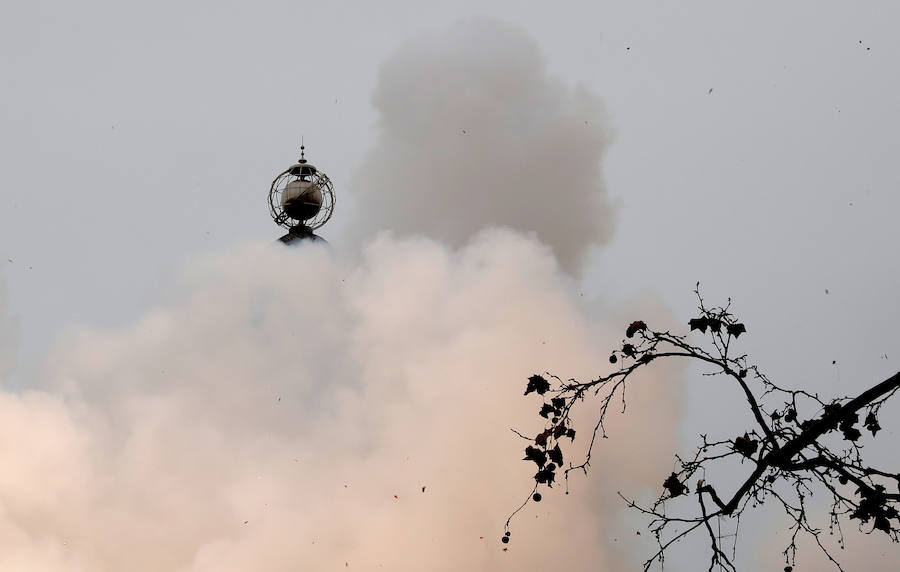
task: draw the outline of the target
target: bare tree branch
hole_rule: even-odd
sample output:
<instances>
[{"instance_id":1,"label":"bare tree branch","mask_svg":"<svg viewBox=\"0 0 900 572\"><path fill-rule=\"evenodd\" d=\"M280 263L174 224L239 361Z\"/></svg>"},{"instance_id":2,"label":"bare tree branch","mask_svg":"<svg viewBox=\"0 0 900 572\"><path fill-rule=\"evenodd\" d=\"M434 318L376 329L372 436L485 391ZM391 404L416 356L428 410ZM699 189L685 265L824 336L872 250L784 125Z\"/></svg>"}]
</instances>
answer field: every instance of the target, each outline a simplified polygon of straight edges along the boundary
<instances>
[{"instance_id":1,"label":"bare tree branch","mask_svg":"<svg viewBox=\"0 0 900 572\"><path fill-rule=\"evenodd\" d=\"M737 570L711 524L734 520L736 541L739 518L746 509L771 501L781 506L790 523L791 539L783 552L788 570L795 564L798 535L809 535L838 570L842 569L819 538L822 530L811 524L807 512L808 500L817 494L830 498L829 530L838 534L838 543L843 545L842 520L856 520L862 533L883 532L894 542L900 541L900 473L870 466L863 460L860 427L869 431L874 439L880 428L878 416L883 404L900 390L900 372L852 397L841 397L828 401L802 389L789 389L775 384L743 355L731 355L735 341L748 330L730 311L731 300L723 307L707 308L697 288L699 316L689 321L690 331L699 330L705 337L707 347L695 345L684 335L652 330L642 320L629 324L621 347L612 352L609 361L620 369L588 381L564 380L550 373L530 377L525 394L535 393L544 400L539 415L545 419L543 430L532 439L525 432L513 431L528 441L524 459L537 465L533 489L522 505L506 520L507 536L512 518L532 501L541 501L540 486L552 487L561 469L568 492L569 472L578 471L587 474L598 435L607 438L605 423L612 403L620 403L624 413L626 388L633 374L659 360L687 358L711 367L704 375L723 375L742 390L754 422L743 434L713 441L701 434L702 441L690 459L676 455L677 470L663 480L661 494L651 506L642 506L622 496L629 506L647 516L659 550L645 562L644 569L663 564L667 548L702 527L711 541L709 569ZM589 398L599 399L599 410L583 460L563 466L563 448L575 440L572 416L580 403ZM749 463L750 470L724 501L706 475L717 465L735 460ZM697 512L691 513L689 506L673 500L687 495L689 481L696 479ZM831 436L839 433L843 440L836 443ZM890 484L899 492L887 491Z\"/></svg>"}]
</instances>

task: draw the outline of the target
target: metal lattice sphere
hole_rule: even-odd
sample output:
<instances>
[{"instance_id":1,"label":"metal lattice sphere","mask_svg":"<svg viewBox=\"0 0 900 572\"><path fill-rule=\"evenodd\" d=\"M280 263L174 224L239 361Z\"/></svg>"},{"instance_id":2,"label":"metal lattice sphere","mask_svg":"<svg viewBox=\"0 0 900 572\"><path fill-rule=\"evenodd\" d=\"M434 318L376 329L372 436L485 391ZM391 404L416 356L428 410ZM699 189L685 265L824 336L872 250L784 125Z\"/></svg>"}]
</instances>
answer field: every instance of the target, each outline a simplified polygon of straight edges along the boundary
<instances>
[{"instance_id":1,"label":"metal lattice sphere","mask_svg":"<svg viewBox=\"0 0 900 572\"><path fill-rule=\"evenodd\" d=\"M271 216L276 223L288 229L301 225L313 230L322 226L331 218L334 206L333 185L328 177L305 159L305 148L301 145L301 157L298 162L279 174L272 183L268 196Z\"/></svg>"}]
</instances>

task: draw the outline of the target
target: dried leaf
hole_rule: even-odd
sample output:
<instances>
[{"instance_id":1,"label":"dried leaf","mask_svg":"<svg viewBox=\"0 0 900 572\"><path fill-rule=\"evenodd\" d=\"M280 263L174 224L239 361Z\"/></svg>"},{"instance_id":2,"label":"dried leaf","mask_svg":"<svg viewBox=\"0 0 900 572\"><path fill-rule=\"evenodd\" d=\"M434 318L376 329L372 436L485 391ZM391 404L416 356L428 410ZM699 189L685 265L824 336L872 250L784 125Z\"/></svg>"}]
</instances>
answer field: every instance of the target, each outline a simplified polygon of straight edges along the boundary
<instances>
[{"instance_id":1,"label":"dried leaf","mask_svg":"<svg viewBox=\"0 0 900 572\"><path fill-rule=\"evenodd\" d=\"M528 446L525 450L525 456L522 460L528 460L532 461L536 463L539 469L543 468L546 463L546 453L543 451L532 446Z\"/></svg>"},{"instance_id":2,"label":"dried leaf","mask_svg":"<svg viewBox=\"0 0 900 572\"><path fill-rule=\"evenodd\" d=\"M728 324L726 328L728 334L738 338L741 334L746 332L746 326L742 323L735 323L733 324Z\"/></svg>"},{"instance_id":3,"label":"dried leaf","mask_svg":"<svg viewBox=\"0 0 900 572\"><path fill-rule=\"evenodd\" d=\"M550 404L544 403L539 413L540 417L548 418L550 413L555 413L555 408Z\"/></svg>"},{"instance_id":4,"label":"dried leaf","mask_svg":"<svg viewBox=\"0 0 900 572\"><path fill-rule=\"evenodd\" d=\"M637 331L643 331L647 329L645 322L638 320L640 321L635 321L631 323L628 327L626 331L626 336L631 339Z\"/></svg>"},{"instance_id":5,"label":"dried leaf","mask_svg":"<svg viewBox=\"0 0 900 572\"><path fill-rule=\"evenodd\" d=\"M866 417L864 422L866 429L870 431L874 437L881 428L874 413L870 412Z\"/></svg>"},{"instance_id":6,"label":"dried leaf","mask_svg":"<svg viewBox=\"0 0 900 572\"><path fill-rule=\"evenodd\" d=\"M542 376L535 374L528 378L528 383L524 395L527 395L533 391L541 395L542 395L549 390L550 386L549 382Z\"/></svg>"},{"instance_id":7,"label":"dried leaf","mask_svg":"<svg viewBox=\"0 0 900 572\"><path fill-rule=\"evenodd\" d=\"M740 436L735 439L733 445L733 449L738 452L747 457L751 457L756 451L758 447L758 442L749 437L748 433L746 433L742 436Z\"/></svg>"},{"instance_id":8,"label":"dried leaf","mask_svg":"<svg viewBox=\"0 0 900 572\"><path fill-rule=\"evenodd\" d=\"M708 326L708 320L706 317L702 317L689 320L689 325L691 331L698 329L703 333L705 333Z\"/></svg>"},{"instance_id":9,"label":"dried leaf","mask_svg":"<svg viewBox=\"0 0 900 572\"><path fill-rule=\"evenodd\" d=\"M677 497L683 494L687 491L687 487L679 480L677 475L674 472L664 481L663 486L669 493L672 498Z\"/></svg>"},{"instance_id":10,"label":"dried leaf","mask_svg":"<svg viewBox=\"0 0 900 572\"><path fill-rule=\"evenodd\" d=\"M553 482L555 481L555 471L548 468L553 465L549 465L548 467L537 472L534 477L538 484L546 484L551 487Z\"/></svg>"},{"instance_id":11,"label":"dried leaf","mask_svg":"<svg viewBox=\"0 0 900 572\"><path fill-rule=\"evenodd\" d=\"M848 427L842 430L845 439L853 442L857 441L861 436L861 432L854 427Z\"/></svg>"},{"instance_id":12,"label":"dried leaf","mask_svg":"<svg viewBox=\"0 0 900 572\"><path fill-rule=\"evenodd\" d=\"M548 453L549 459L559 466L561 466L563 462L563 458L561 450L558 444L552 449Z\"/></svg>"},{"instance_id":13,"label":"dried leaf","mask_svg":"<svg viewBox=\"0 0 900 572\"><path fill-rule=\"evenodd\" d=\"M552 434L552 430L548 429L537 435L535 439L535 443L540 446L544 446L547 440L550 436Z\"/></svg>"}]
</instances>

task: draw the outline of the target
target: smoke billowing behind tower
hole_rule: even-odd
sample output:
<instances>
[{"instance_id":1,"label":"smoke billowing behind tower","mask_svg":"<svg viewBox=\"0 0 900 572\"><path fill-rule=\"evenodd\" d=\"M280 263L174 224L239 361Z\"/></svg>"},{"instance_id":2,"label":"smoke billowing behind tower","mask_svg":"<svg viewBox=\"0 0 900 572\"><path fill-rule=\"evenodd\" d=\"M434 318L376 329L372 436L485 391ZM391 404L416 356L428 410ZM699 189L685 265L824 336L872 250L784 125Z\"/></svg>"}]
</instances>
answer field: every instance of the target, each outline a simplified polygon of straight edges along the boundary
<instances>
[{"instance_id":1,"label":"smoke billowing behind tower","mask_svg":"<svg viewBox=\"0 0 900 572\"><path fill-rule=\"evenodd\" d=\"M487 226L503 226L534 234L550 247L568 273L578 273L591 246L605 244L613 235L617 210L604 185L602 158L611 136L603 103L586 88L569 86L551 74L534 40L519 28L487 19L474 19L404 45L380 68L372 101L378 115L378 137L352 180L352 207L339 223L349 237L363 243L380 230L390 230L399 235L418 234L436 238L456 248L466 244L472 235Z\"/></svg>"}]
</instances>

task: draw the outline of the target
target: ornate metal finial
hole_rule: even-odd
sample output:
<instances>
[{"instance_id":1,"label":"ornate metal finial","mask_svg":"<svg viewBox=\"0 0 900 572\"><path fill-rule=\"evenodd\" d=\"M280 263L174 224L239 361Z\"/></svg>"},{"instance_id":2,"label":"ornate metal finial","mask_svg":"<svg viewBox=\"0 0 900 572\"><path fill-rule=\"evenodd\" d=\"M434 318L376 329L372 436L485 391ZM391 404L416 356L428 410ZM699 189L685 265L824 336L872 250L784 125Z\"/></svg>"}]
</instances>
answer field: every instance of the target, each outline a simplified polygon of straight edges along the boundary
<instances>
[{"instance_id":1,"label":"ornate metal finial","mask_svg":"<svg viewBox=\"0 0 900 572\"><path fill-rule=\"evenodd\" d=\"M310 233L324 224L330 219L334 205L334 196L332 183L325 173L319 170L305 159L305 143L301 141L301 153L298 161L276 177L269 190L269 201L270 213L275 223L289 230L299 228L306 233ZM308 238L306 234L299 235L295 232L293 237Z\"/></svg>"}]
</instances>

